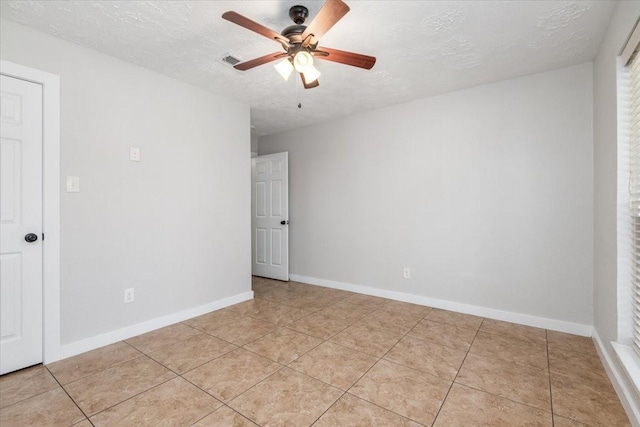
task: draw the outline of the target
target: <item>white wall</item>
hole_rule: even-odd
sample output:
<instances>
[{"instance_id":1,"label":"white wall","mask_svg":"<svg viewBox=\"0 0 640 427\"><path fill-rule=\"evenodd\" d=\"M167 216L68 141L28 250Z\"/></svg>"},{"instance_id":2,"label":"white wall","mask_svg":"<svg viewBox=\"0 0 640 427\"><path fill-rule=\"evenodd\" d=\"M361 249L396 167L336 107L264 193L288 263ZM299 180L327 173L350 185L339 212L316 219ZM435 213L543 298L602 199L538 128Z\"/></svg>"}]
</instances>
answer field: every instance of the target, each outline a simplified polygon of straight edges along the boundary
<instances>
[{"instance_id":1,"label":"white wall","mask_svg":"<svg viewBox=\"0 0 640 427\"><path fill-rule=\"evenodd\" d=\"M61 75L61 175L80 176L80 194L62 192L61 199L61 318L61 340L64 345L250 291L250 128L248 107L148 70L2 19L0 38L1 59ZM142 161L136 164L127 160L130 145L141 148ZM133 304L123 305L123 289L135 287L136 300Z\"/></svg>"},{"instance_id":2,"label":"white wall","mask_svg":"<svg viewBox=\"0 0 640 427\"><path fill-rule=\"evenodd\" d=\"M290 264L292 274L359 285L586 325L592 325L593 246L592 147L592 63L588 63L412 102L259 139L259 154L288 151L290 172ZM403 267L411 267L412 279L402 279Z\"/></svg>"},{"instance_id":3,"label":"white wall","mask_svg":"<svg viewBox=\"0 0 640 427\"><path fill-rule=\"evenodd\" d=\"M616 59L640 14L640 1L620 1L616 6L606 33L594 62L594 268L594 327L604 348L605 355L615 372L622 372L610 342L618 340L617 237L617 212L616 208L617 196L617 114ZM640 397L635 393L627 393L630 404L640 411ZM625 384L624 375L621 375L622 385L632 392L633 388L629 383Z\"/></svg>"}]
</instances>

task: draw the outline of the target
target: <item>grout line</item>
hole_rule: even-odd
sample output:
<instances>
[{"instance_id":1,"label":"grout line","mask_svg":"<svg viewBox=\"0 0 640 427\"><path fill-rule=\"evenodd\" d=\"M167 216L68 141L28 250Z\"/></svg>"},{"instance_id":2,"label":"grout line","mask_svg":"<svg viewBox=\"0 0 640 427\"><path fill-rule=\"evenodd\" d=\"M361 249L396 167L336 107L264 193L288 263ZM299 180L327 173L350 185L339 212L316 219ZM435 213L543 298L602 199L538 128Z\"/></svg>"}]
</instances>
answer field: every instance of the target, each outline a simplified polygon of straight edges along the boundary
<instances>
[{"instance_id":1,"label":"grout line","mask_svg":"<svg viewBox=\"0 0 640 427\"><path fill-rule=\"evenodd\" d=\"M319 381L333 388L346 392L367 372L379 361L377 359L361 376L356 379L350 387L344 390L332 384L303 372L291 367L288 364L286 367L317 381ZM367 353L364 353L357 350L351 349L347 347L341 346L342 347L349 350L358 352L367 356L376 358L376 356L373 356ZM320 345L330 341L327 340L320 344ZM290 362L290 364L294 362L300 358ZM340 344L332 343L338 345Z\"/></svg>"},{"instance_id":2,"label":"grout line","mask_svg":"<svg viewBox=\"0 0 640 427\"><path fill-rule=\"evenodd\" d=\"M289 367L292 363L319 347L319 346L323 344L328 340L324 340L321 338L313 337L309 335L310 337L320 339L321 341L320 343L314 346L297 357L287 363L285 366ZM298 331L292 330L296 333Z\"/></svg>"},{"instance_id":3,"label":"grout line","mask_svg":"<svg viewBox=\"0 0 640 427\"><path fill-rule=\"evenodd\" d=\"M341 298L338 298L334 301L318 308L310 308L306 306L298 306L290 304L285 303L290 301L288 299L283 303L281 299L273 299L267 298L263 296L256 297L254 293L254 300L259 300L281 305L289 308L293 308L300 309L311 312L309 315L316 313L324 309L340 302L344 301L353 295L346 296ZM297 295L293 298L306 297L313 297L313 295ZM313 286L311 285L305 285L308 286Z\"/></svg>"},{"instance_id":4,"label":"grout line","mask_svg":"<svg viewBox=\"0 0 640 427\"><path fill-rule=\"evenodd\" d=\"M461 386L496 397L500 399L509 401L514 403L518 405L526 406L537 411L543 412L546 414L551 415L553 414L549 410L545 410L527 403L522 402L520 401L514 400L510 398L498 395L476 387L461 383L455 383Z\"/></svg>"},{"instance_id":5,"label":"grout line","mask_svg":"<svg viewBox=\"0 0 640 427\"><path fill-rule=\"evenodd\" d=\"M421 422L415 420L405 415L399 413L389 408L383 407L378 404L358 396L347 391L347 392L344 393L347 394L352 397L363 401L367 403L377 407L387 412L389 412L410 421L412 423L419 424L417 425L429 427Z\"/></svg>"},{"instance_id":6,"label":"grout line","mask_svg":"<svg viewBox=\"0 0 640 427\"><path fill-rule=\"evenodd\" d=\"M245 419L259 427L261 426L257 423L257 419L256 421L252 420L243 414L237 411L225 404L224 406L225 406Z\"/></svg>"},{"instance_id":7,"label":"grout line","mask_svg":"<svg viewBox=\"0 0 640 427\"><path fill-rule=\"evenodd\" d=\"M556 426L555 425L555 420L553 406L553 395L551 381L551 373L550 366L549 351L548 336L548 332L545 328L546 349L547 357L547 370L549 383L549 387L550 407L551 411L552 427Z\"/></svg>"},{"instance_id":8,"label":"grout line","mask_svg":"<svg viewBox=\"0 0 640 427\"><path fill-rule=\"evenodd\" d=\"M79 381L83 380L107 370L124 364L140 358L147 355L143 353L136 349L140 353L133 358L105 367L105 368L73 380L64 384L61 384L62 387L72 384ZM55 377L53 373L51 374Z\"/></svg>"},{"instance_id":9,"label":"grout line","mask_svg":"<svg viewBox=\"0 0 640 427\"><path fill-rule=\"evenodd\" d=\"M475 335L468 348L464 358L458 369L454 378L437 412L433 423L435 423L441 411L444 406L454 384L456 384L456 380L463 366L470 351L484 322L485 318L483 318L481 323L477 330Z\"/></svg>"},{"instance_id":10,"label":"grout line","mask_svg":"<svg viewBox=\"0 0 640 427\"><path fill-rule=\"evenodd\" d=\"M327 341L331 339L337 335L341 333L352 326L360 320L357 321L349 324L334 334L333 334L328 338L319 337L315 335L310 334L310 333L298 330L293 328L291 324L288 324L283 327L285 327L294 331L297 332L313 337L317 338L322 339L325 341ZM339 320L343 320L347 321L345 319L341 319Z\"/></svg>"},{"instance_id":11,"label":"grout line","mask_svg":"<svg viewBox=\"0 0 640 427\"><path fill-rule=\"evenodd\" d=\"M150 354L147 356L156 362L177 375L180 376L198 368L212 361L220 358L236 350L241 347L228 343L235 347L216 356L187 370L181 373L174 370L164 363L158 360L153 358Z\"/></svg>"},{"instance_id":12,"label":"grout line","mask_svg":"<svg viewBox=\"0 0 640 427\"><path fill-rule=\"evenodd\" d=\"M260 383L264 381L282 370L286 366L282 365L275 371L257 383L246 390L243 391L226 402L221 400L210 393L198 385L194 383L188 379L181 376L179 377L181 378L194 386L198 389L210 396L223 405L227 407L236 413L247 419L253 423L259 425L257 421L250 418L228 405L232 401L239 397ZM207 414L204 418L210 415L214 412L220 409L222 407L218 407L213 411Z\"/></svg>"},{"instance_id":13,"label":"grout line","mask_svg":"<svg viewBox=\"0 0 640 427\"><path fill-rule=\"evenodd\" d=\"M142 352L134 357L125 361L117 363L100 370L84 376L64 384L63 387L73 384L79 381L84 380L92 376L96 375L109 369L111 369L133 361L141 358L146 356L148 357L145 353Z\"/></svg>"},{"instance_id":14,"label":"grout line","mask_svg":"<svg viewBox=\"0 0 640 427\"><path fill-rule=\"evenodd\" d=\"M91 415L91 417L95 416L107 410L119 405L132 399L140 395L158 387L166 383L179 377L178 375L173 376L173 377L154 385L147 389L141 391L125 399L103 409ZM161 365L163 368L165 366ZM89 416L86 417L89 419ZM168 370L173 373L173 372L167 369ZM74 402L75 404L75 399Z\"/></svg>"},{"instance_id":15,"label":"grout line","mask_svg":"<svg viewBox=\"0 0 640 427\"><path fill-rule=\"evenodd\" d=\"M209 413L194 423L194 424L210 415L214 412L218 411L223 406L225 406L231 410L252 422L256 424L258 423L249 418L243 414L230 407L227 403L221 400L214 396L206 390L194 383L188 379L181 376L180 377L184 380L209 396L210 396L220 403L222 405ZM249 390L246 390L237 396L228 401L233 400L243 394ZM269 376L274 374L282 369L281 367Z\"/></svg>"},{"instance_id":16,"label":"grout line","mask_svg":"<svg viewBox=\"0 0 640 427\"><path fill-rule=\"evenodd\" d=\"M6 409L14 406L32 398L36 397L54 390L58 387L62 387L61 385L55 376L53 376L46 366L42 364L42 367L46 369L53 377L57 382L58 386L50 389L39 392L17 401L11 404L1 408L0 411L4 411ZM8 373L2 375L9 375L16 374L39 365L34 365Z\"/></svg>"},{"instance_id":17,"label":"grout line","mask_svg":"<svg viewBox=\"0 0 640 427\"><path fill-rule=\"evenodd\" d=\"M230 341L219 336L214 334L213 332L208 331L195 327L191 327L210 336L221 340L238 347L242 347L264 337L265 336L275 331L278 327L278 325L271 322L262 322L271 324L275 327L254 339L251 340L241 345ZM250 318L254 320L260 320L250 316L244 315L235 312L233 313L237 315L242 317L246 317Z\"/></svg>"},{"instance_id":18,"label":"grout line","mask_svg":"<svg viewBox=\"0 0 640 427\"><path fill-rule=\"evenodd\" d=\"M258 385L262 383L284 369L287 368L285 365L279 364L281 365L278 369L247 389L242 392L236 396L235 396L227 402L222 402L227 405L232 402L239 397L250 391ZM255 422L257 425L257 421L251 421ZM233 409L230 405L229 408ZM241 412L235 411L239 413ZM278 362L273 362L276 363Z\"/></svg>"},{"instance_id":19,"label":"grout line","mask_svg":"<svg viewBox=\"0 0 640 427\"><path fill-rule=\"evenodd\" d=\"M222 404L221 406L206 414L200 418L196 420L189 424L192 425L197 424L205 418L209 416L220 409L224 406L227 406L222 403L223 402L217 401Z\"/></svg>"},{"instance_id":20,"label":"grout line","mask_svg":"<svg viewBox=\"0 0 640 427\"><path fill-rule=\"evenodd\" d=\"M541 342L537 342L515 336L509 335L491 330L483 329L481 332L492 335L509 338L510 339L515 340L522 343L530 345L538 345L542 344ZM546 336L546 329L542 329L545 331L545 347L547 343ZM505 322L508 323L512 323L510 322ZM542 328L537 328L540 329Z\"/></svg>"},{"instance_id":21,"label":"grout line","mask_svg":"<svg viewBox=\"0 0 640 427\"><path fill-rule=\"evenodd\" d=\"M121 401L101 410L90 416L92 416L92 417L97 415L110 409L119 405L135 398L143 394L161 386L179 377L178 375L175 376L159 383L147 389L140 392Z\"/></svg>"},{"instance_id":22,"label":"grout line","mask_svg":"<svg viewBox=\"0 0 640 427\"><path fill-rule=\"evenodd\" d=\"M341 400L347 392L341 390L342 394L324 411L310 424L310 427L313 427L318 421L323 416Z\"/></svg>"},{"instance_id":23,"label":"grout line","mask_svg":"<svg viewBox=\"0 0 640 427\"><path fill-rule=\"evenodd\" d=\"M269 361L280 365L283 367L287 367L287 364L274 360L268 357L248 348L242 347L241 348L241 349L248 352L260 357Z\"/></svg>"},{"instance_id":24,"label":"grout line","mask_svg":"<svg viewBox=\"0 0 640 427\"><path fill-rule=\"evenodd\" d=\"M64 387L58 380L51 372L47 367L43 365L44 369L45 368L58 384L59 386L69 398L73 403L80 411L84 416L86 420L88 420L91 425L94 426L93 422L89 419L89 417L72 397Z\"/></svg>"}]
</instances>

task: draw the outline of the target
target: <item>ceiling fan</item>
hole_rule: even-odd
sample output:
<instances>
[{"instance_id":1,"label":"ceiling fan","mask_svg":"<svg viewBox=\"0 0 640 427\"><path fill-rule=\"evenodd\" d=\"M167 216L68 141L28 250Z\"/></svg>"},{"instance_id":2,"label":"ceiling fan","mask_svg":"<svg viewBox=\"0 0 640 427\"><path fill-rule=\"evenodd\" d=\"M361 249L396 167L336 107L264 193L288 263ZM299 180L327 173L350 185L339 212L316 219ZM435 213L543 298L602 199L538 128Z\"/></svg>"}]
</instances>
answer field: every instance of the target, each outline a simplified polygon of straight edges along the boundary
<instances>
[{"instance_id":1,"label":"ceiling fan","mask_svg":"<svg viewBox=\"0 0 640 427\"><path fill-rule=\"evenodd\" d=\"M280 34L233 11L224 12L222 18L262 35L281 44L285 52L276 52L237 64L233 68L244 71L271 62L282 59L275 67L286 81L294 70L299 73L305 89L309 89L319 86L318 78L320 73L313 65L314 58L340 63L365 69L371 69L377 61L375 57L318 46L319 39L343 17L350 9L342 0L327 0L318 13L308 26L303 25L308 15L308 8L299 5L291 7L289 11L289 16L296 24L287 27Z\"/></svg>"}]
</instances>

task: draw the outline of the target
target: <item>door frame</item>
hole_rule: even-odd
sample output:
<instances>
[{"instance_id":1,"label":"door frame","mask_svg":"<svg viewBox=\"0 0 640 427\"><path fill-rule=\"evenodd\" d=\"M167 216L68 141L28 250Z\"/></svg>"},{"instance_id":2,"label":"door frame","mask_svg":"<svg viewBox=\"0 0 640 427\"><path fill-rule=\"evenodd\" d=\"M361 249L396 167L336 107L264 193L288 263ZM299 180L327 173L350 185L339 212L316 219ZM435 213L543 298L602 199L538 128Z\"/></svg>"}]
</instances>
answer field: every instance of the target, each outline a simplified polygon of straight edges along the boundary
<instances>
[{"instance_id":1,"label":"door frame","mask_svg":"<svg viewBox=\"0 0 640 427\"><path fill-rule=\"evenodd\" d=\"M43 158L43 230L45 237L43 245L43 363L47 364L60 359L61 338L60 329L61 324L60 307L60 76L0 59L0 74L42 85L43 94L43 136L42 140Z\"/></svg>"}]
</instances>

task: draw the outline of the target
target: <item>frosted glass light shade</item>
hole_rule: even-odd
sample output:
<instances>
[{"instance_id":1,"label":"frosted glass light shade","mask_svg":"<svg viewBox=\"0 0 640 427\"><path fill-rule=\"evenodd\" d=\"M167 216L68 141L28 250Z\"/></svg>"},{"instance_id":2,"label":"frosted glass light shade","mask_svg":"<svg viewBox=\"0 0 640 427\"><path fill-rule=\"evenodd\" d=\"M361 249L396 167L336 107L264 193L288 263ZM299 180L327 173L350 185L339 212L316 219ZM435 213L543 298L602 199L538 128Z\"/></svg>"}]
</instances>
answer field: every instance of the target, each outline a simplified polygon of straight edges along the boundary
<instances>
[{"instance_id":1,"label":"frosted glass light shade","mask_svg":"<svg viewBox=\"0 0 640 427\"><path fill-rule=\"evenodd\" d=\"M311 83L317 80L321 73L312 65L309 66L307 66L303 73L305 78L306 83Z\"/></svg>"},{"instance_id":2,"label":"frosted glass light shade","mask_svg":"<svg viewBox=\"0 0 640 427\"><path fill-rule=\"evenodd\" d=\"M273 66L285 80L288 80L289 76L290 76L294 69L294 67L291 63L289 59L285 59Z\"/></svg>"},{"instance_id":3,"label":"frosted glass light shade","mask_svg":"<svg viewBox=\"0 0 640 427\"><path fill-rule=\"evenodd\" d=\"M299 72L305 72L308 67L313 67L313 59L312 55L308 52L304 51L300 51L295 55L293 60L295 69Z\"/></svg>"}]
</instances>

